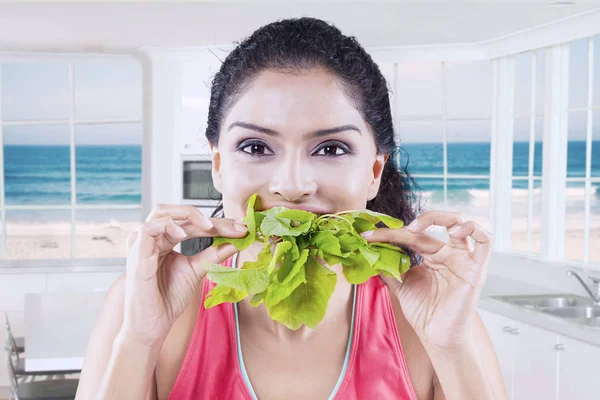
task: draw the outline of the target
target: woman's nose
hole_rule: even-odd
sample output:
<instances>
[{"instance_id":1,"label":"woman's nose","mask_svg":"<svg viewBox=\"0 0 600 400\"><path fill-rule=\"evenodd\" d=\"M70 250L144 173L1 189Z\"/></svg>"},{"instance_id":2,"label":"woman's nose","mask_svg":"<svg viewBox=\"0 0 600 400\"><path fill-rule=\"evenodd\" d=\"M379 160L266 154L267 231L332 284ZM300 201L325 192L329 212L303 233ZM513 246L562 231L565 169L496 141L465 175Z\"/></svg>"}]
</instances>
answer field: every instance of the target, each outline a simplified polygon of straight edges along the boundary
<instances>
[{"instance_id":1,"label":"woman's nose","mask_svg":"<svg viewBox=\"0 0 600 400\"><path fill-rule=\"evenodd\" d=\"M312 176L312 172L309 167L298 158L291 157L278 166L273 173L272 178L269 184L269 192L274 195L279 195L287 201L292 202L296 201L304 196L316 194L317 185Z\"/></svg>"}]
</instances>

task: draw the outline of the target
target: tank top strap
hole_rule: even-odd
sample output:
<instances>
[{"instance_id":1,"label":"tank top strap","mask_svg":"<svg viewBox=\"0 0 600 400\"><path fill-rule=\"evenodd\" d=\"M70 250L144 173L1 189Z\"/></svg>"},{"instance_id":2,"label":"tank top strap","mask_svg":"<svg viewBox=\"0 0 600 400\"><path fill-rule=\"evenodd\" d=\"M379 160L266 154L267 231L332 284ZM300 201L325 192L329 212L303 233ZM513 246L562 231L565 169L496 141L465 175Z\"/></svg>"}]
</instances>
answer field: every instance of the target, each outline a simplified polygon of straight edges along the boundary
<instances>
[{"instance_id":1,"label":"tank top strap","mask_svg":"<svg viewBox=\"0 0 600 400\"><path fill-rule=\"evenodd\" d=\"M232 304L224 303L207 310L203 307L208 292L217 285L204 278L201 301L194 329L184 361L168 400L189 400L196 399L227 400L252 400L252 396L248 391L240 371L236 348L236 339L235 324ZM232 263L232 256L220 265L231 267Z\"/></svg>"},{"instance_id":2,"label":"tank top strap","mask_svg":"<svg viewBox=\"0 0 600 400\"><path fill-rule=\"evenodd\" d=\"M355 337L346 376L335 399L339 400L352 399L387 399L418 400L410 378L398 332L388 288L380 277L374 277L359 285L357 303Z\"/></svg>"}]
</instances>

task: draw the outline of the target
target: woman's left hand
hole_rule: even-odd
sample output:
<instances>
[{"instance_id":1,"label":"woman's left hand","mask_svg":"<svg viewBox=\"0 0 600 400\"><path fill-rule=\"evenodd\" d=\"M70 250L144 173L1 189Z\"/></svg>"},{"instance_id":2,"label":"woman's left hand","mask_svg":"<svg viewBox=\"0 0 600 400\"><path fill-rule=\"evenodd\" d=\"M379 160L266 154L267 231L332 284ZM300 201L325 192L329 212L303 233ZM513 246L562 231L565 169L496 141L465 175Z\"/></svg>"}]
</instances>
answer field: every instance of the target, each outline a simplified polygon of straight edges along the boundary
<instances>
[{"instance_id":1,"label":"woman's left hand","mask_svg":"<svg viewBox=\"0 0 600 400\"><path fill-rule=\"evenodd\" d=\"M491 235L478 224L472 221L463 222L462 214L453 212L433 210L425 212L417 218L412 231L405 227L397 229L382 228L374 230L366 239L370 242L384 242L403 245L421 254L423 258L423 263L413 267L402 276L402 282L380 274L393 293L397 295L404 315L428 350L451 353L468 349L480 293L485 283L488 260L491 252ZM450 242L445 242L423 232L431 225L439 225L449 228ZM475 240L474 250L470 249L468 236Z\"/></svg>"}]
</instances>

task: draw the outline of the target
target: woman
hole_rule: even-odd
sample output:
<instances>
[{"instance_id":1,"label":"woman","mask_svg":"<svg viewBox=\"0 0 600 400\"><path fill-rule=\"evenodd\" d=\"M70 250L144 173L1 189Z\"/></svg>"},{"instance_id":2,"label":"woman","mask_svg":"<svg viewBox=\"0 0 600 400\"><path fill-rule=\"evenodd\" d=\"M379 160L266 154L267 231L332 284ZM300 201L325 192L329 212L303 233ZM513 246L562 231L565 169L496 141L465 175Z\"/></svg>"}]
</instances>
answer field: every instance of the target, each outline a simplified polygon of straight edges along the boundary
<instances>
[{"instance_id":1,"label":"woman","mask_svg":"<svg viewBox=\"0 0 600 400\"><path fill-rule=\"evenodd\" d=\"M375 63L353 37L345 37L338 29L316 18L282 20L262 27L235 48L224 61L213 82L206 135L211 147L214 185L222 195L222 204L209 219L192 207L180 205L158 205L138 231L128 238L127 272L111 288L88 347L77 399L328 399L503 399L507 396L494 349L476 311L490 252L490 234L473 221L464 222L457 212L428 211L415 218L414 194L410 188L410 176L395 169L389 156L396 148L386 81ZM226 303L205 311L203 301L212 284L204 279L206 263L220 263L235 267L257 258L260 242L240 252L230 244L209 248L213 236L244 237L246 201L256 191L260 210L280 205L322 213L367 208L413 223L400 229L379 229L363 235L370 241L401 245L411 254L412 268L404 275L403 282L381 276L353 288L345 279L338 264L331 267L339 277L322 323L314 330L305 327L292 331L270 319L264 307L253 308L245 299L235 306ZM190 258L173 251L175 245L186 238L205 238L202 251ZM423 232L434 223L451 229L448 244ZM469 248L468 236L476 241L473 251Z\"/></svg>"}]
</instances>

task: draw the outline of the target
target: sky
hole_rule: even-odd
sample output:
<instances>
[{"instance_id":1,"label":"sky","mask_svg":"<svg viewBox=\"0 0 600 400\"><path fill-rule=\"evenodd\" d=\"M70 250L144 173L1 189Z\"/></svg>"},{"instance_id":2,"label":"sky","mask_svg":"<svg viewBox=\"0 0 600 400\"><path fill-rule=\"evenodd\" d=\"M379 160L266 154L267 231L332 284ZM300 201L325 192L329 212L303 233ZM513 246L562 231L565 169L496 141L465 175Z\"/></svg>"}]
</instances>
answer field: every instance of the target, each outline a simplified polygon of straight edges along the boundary
<instances>
[{"instance_id":1,"label":"sky","mask_svg":"<svg viewBox=\"0 0 600 400\"><path fill-rule=\"evenodd\" d=\"M121 59L113 61L82 61L74 64L75 120L112 119L140 119L142 112L142 87L141 66L134 60ZM69 119L68 71L66 64L44 64L6 63L2 65L1 104L4 121ZM399 75L394 112L397 122L396 129L403 143L442 142L443 122L442 68L441 63L399 63ZM446 63L446 76L447 138L449 142L489 142L491 135L490 121L492 104L492 65L490 61ZM203 132L210 94L207 83L215 71L210 71L210 75L198 73L193 63L185 66L183 73L183 129L194 133ZM515 141L527 141L529 136L531 93L532 51L516 56L515 113L523 116L515 117ZM76 144L141 144L142 136L141 123L130 123L117 125L92 125L78 126L76 133ZM48 125L44 126L4 126L4 144L69 144L69 125ZM587 72L588 62L587 41L580 40L570 43L570 82L569 101L570 107L584 107L587 103ZM586 112L571 112L569 120L569 140L585 140ZM544 69L543 50L538 50L536 68L536 113L541 113L544 85ZM594 104L600 105L600 35L595 38ZM392 85L393 79L393 64L379 64L383 73ZM594 138L600 141L600 111L595 111ZM539 116L536 120L536 140L541 140L543 119Z\"/></svg>"}]
</instances>

